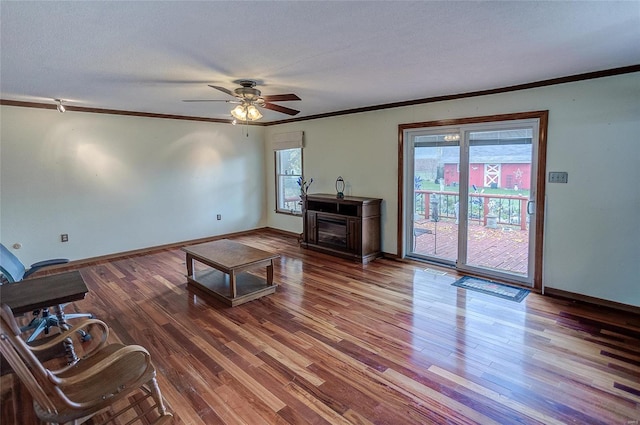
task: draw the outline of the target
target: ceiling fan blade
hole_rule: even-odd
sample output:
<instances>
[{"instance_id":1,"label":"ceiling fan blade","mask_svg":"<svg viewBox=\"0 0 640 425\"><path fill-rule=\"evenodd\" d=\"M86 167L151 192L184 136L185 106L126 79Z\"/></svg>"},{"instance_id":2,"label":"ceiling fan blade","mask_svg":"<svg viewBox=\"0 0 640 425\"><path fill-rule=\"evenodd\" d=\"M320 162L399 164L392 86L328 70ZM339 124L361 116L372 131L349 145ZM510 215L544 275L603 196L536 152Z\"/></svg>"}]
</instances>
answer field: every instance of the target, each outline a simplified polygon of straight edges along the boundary
<instances>
[{"instance_id":1,"label":"ceiling fan blade","mask_svg":"<svg viewBox=\"0 0 640 425\"><path fill-rule=\"evenodd\" d=\"M216 89L225 93L231 96L236 97L234 93L227 89L223 87L211 85L207 85L210 87Z\"/></svg>"},{"instance_id":2,"label":"ceiling fan blade","mask_svg":"<svg viewBox=\"0 0 640 425\"><path fill-rule=\"evenodd\" d=\"M275 111L290 115L297 115L300 111L285 107L271 103L263 103L265 104L261 106L267 109L273 110Z\"/></svg>"},{"instance_id":3,"label":"ceiling fan blade","mask_svg":"<svg viewBox=\"0 0 640 425\"><path fill-rule=\"evenodd\" d=\"M278 95L268 95L262 96L265 101L268 102L295 101L297 101L301 100L297 95L293 94L282 94Z\"/></svg>"}]
</instances>

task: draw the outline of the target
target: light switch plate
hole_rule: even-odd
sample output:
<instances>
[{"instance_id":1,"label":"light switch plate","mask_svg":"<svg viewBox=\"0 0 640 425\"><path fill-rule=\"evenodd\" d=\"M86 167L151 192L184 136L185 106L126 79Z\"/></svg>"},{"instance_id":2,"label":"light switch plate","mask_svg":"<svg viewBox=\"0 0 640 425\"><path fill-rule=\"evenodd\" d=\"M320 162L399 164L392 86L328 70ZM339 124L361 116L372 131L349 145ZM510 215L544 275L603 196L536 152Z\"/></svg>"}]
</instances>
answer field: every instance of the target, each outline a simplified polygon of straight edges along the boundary
<instances>
[{"instance_id":1,"label":"light switch plate","mask_svg":"<svg viewBox=\"0 0 640 425\"><path fill-rule=\"evenodd\" d=\"M549 172L548 182L553 183L567 183L568 181L568 173L566 172Z\"/></svg>"}]
</instances>

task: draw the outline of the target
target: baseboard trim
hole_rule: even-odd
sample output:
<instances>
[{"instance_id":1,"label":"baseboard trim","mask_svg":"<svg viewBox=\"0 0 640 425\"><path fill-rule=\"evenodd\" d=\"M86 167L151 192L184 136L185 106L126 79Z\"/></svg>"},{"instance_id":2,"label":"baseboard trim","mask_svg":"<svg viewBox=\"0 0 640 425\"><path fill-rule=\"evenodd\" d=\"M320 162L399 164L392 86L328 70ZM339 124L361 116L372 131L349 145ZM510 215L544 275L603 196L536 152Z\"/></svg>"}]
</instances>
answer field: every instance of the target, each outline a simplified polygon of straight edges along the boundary
<instances>
[{"instance_id":1,"label":"baseboard trim","mask_svg":"<svg viewBox=\"0 0 640 425\"><path fill-rule=\"evenodd\" d=\"M41 272L34 274L34 276L41 273L42 275L56 273L65 270L76 269L91 264L103 262L130 256L146 255L158 251L179 248L189 245L193 245L227 238L251 234L263 231L274 231L278 233L284 232L276 229L272 229L267 227L263 227L250 230L229 233L213 236L166 244L149 247L88 258L75 260L65 264L48 267ZM298 237L296 234L291 233L286 236Z\"/></svg>"},{"instance_id":2,"label":"baseboard trim","mask_svg":"<svg viewBox=\"0 0 640 425\"><path fill-rule=\"evenodd\" d=\"M37 274L50 274L64 270L75 269L91 264L112 260L129 256L147 255L153 252L213 241L226 238L252 234L264 231L275 233L287 237L295 238L299 240L300 234L294 232L268 227L263 227L250 230L229 233L213 236L166 244L133 250L76 260L74 260L66 264L49 267ZM544 291L544 295L578 301L604 307L610 308L635 314L640 314L640 307L616 302L554 288L545 287ZM399 261L403 261L404 259L395 254L383 252L382 258Z\"/></svg>"},{"instance_id":3,"label":"baseboard trim","mask_svg":"<svg viewBox=\"0 0 640 425\"><path fill-rule=\"evenodd\" d=\"M396 254L394 254L386 252L382 252L382 258L398 261L402 260L402 258Z\"/></svg>"},{"instance_id":4,"label":"baseboard trim","mask_svg":"<svg viewBox=\"0 0 640 425\"><path fill-rule=\"evenodd\" d=\"M300 239L301 235L300 233L274 228L270 227L265 227L264 230L267 230L271 232L296 239Z\"/></svg>"},{"instance_id":5,"label":"baseboard trim","mask_svg":"<svg viewBox=\"0 0 640 425\"><path fill-rule=\"evenodd\" d=\"M544 295L548 295L554 297L567 299L575 301L579 301L599 306L627 312L635 314L640 314L640 307L607 300L562 290L554 288L544 287Z\"/></svg>"}]
</instances>

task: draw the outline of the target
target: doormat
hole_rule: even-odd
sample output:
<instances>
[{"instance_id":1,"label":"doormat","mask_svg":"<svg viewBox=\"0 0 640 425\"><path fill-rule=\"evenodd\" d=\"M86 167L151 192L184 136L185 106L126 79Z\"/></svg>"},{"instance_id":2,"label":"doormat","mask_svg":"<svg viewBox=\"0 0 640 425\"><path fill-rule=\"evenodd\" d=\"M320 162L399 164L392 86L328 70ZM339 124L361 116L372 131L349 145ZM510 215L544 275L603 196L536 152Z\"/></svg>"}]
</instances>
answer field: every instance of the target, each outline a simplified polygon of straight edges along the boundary
<instances>
[{"instance_id":1,"label":"doormat","mask_svg":"<svg viewBox=\"0 0 640 425\"><path fill-rule=\"evenodd\" d=\"M510 286L486 280L468 276L465 276L451 284L455 286L495 296L505 299L517 302L521 302L531 291L524 289Z\"/></svg>"}]
</instances>

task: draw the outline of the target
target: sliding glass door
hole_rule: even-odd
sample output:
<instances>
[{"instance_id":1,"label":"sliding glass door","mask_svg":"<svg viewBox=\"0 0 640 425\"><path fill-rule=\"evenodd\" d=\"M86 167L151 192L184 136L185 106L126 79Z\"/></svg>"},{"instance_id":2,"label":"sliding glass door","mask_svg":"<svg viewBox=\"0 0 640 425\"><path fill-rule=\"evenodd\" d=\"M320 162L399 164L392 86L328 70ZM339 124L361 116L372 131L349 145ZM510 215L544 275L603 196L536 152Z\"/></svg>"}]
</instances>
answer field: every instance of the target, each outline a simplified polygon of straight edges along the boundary
<instances>
[{"instance_id":1,"label":"sliding glass door","mask_svg":"<svg viewBox=\"0 0 640 425\"><path fill-rule=\"evenodd\" d=\"M468 131L468 173L467 186L470 190L467 202L468 211L465 266L513 274L526 278L529 274L529 265L530 248L532 246L530 217L527 213L527 206L531 198L531 179L533 158L531 126L504 130L478 131Z\"/></svg>"},{"instance_id":2,"label":"sliding glass door","mask_svg":"<svg viewBox=\"0 0 640 425\"><path fill-rule=\"evenodd\" d=\"M455 264L458 251L458 224L456 219L459 197L459 186L457 181L450 180L450 164L456 162L460 154L459 140L456 133L439 132L434 134L427 133L414 134L412 193L412 213L410 218L411 228L411 252L421 256L426 256L450 264Z\"/></svg>"},{"instance_id":3,"label":"sliding glass door","mask_svg":"<svg viewBox=\"0 0 640 425\"><path fill-rule=\"evenodd\" d=\"M450 265L462 270L489 277L506 278L528 285L533 283L535 243L535 210L537 165L538 119L460 125L456 127L437 127L406 130L404 136L407 158L405 169L405 236L407 256Z\"/></svg>"}]
</instances>

